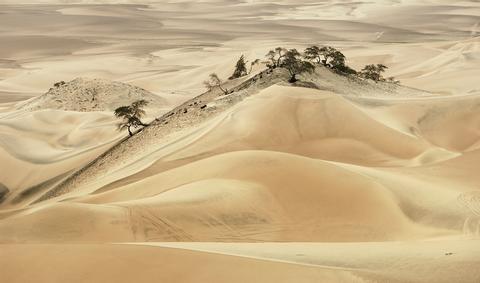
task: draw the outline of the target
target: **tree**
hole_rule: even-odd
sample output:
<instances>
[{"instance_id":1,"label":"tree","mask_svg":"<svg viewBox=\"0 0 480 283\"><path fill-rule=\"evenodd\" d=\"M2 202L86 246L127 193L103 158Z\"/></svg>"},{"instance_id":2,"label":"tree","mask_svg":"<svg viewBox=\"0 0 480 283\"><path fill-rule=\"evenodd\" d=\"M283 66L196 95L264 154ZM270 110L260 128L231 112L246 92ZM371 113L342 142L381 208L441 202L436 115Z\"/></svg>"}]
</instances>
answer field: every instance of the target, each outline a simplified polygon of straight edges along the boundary
<instances>
[{"instance_id":1,"label":"tree","mask_svg":"<svg viewBox=\"0 0 480 283\"><path fill-rule=\"evenodd\" d=\"M385 80L382 75L382 74L388 67L382 64L378 64L376 65L372 64L370 65L366 65L361 71L360 75L366 79L370 79L376 82L382 81L386 81Z\"/></svg>"},{"instance_id":2,"label":"tree","mask_svg":"<svg viewBox=\"0 0 480 283\"><path fill-rule=\"evenodd\" d=\"M287 51L287 49L280 47L278 47L273 50L271 50L266 54L267 60L272 64L269 64L269 67L275 68L280 66L282 62L282 59L284 59L286 55Z\"/></svg>"},{"instance_id":3,"label":"tree","mask_svg":"<svg viewBox=\"0 0 480 283\"><path fill-rule=\"evenodd\" d=\"M235 68L234 72L229 78L229 79L233 79L241 77L246 75L247 73L246 62L243 54L241 56L237 62Z\"/></svg>"},{"instance_id":4,"label":"tree","mask_svg":"<svg viewBox=\"0 0 480 283\"><path fill-rule=\"evenodd\" d=\"M322 62L322 54L321 49L317 46L312 46L305 49L304 54L305 59L312 61L314 61L319 64L323 63Z\"/></svg>"},{"instance_id":5,"label":"tree","mask_svg":"<svg viewBox=\"0 0 480 283\"><path fill-rule=\"evenodd\" d=\"M146 114L143 108L148 105L148 101L144 100L139 100L134 102L128 106L123 106L116 108L113 115L124 120L118 124L118 129L121 130L127 129L130 136L134 136L131 130L132 127L135 128L142 126L148 126L148 124L144 124L140 119Z\"/></svg>"},{"instance_id":6,"label":"tree","mask_svg":"<svg viewBox=\"0 0 480 283\"><path fill-rule=\"evenodd\" d=\"M293 83L297 81L296 75L300 74L304 72L312 73L315 69L314 65L307 61L303 61L301 58L301 54L295 49L291 49L287 51L286 52L281 67L283 67L288 70L291 76L289 80L290 83Z\"/></svg>"},{"instance_id":7,"label":"tree","mask_svg":"<svg viewBox=\"0 0 480 283\"><path fill-rule=\"evenodd\" d=\"M62 81L54 83L54 87L56 87L57 88L66 84L65 81Z\"/></svg>"},{"instance_id":8,"label":"tree","mask_svg":"<svg viewBox=\"0 0 480 283\"><path fill-rule=\"evenodd\" d=\"M267 66L271 68L275 68L276 66L276 58L275 60L276 54L274 50L270 50L265 56L267 59Z\"/></svg>"},{"instance_id":9,"label":"tree","mask_svg":"<svg viewBox=\"0 0 480 283\"><path fill-rule=\"evenodd\" d=\"M330 61L329 64L331 67L331 68L335 69L341 66L345 66L345 62L346 58L344 54L337 50L335 50L330 53L329 54Z\"/></svg>"},{"instance_id":10,"label":"tree","mask_svg":"<svg viewBox=\"0 0 480 283\"><path fill-rule=\"evenodd\" d=\"M341 53L336 49L330 46L325 46L321 48L320 49L320 53L323 57L322 63L326 66L330 66L330 63L336 56L338 61L338 58Z\"/></svg>"},{"instance_id":11,"label":"tree","mask_svg":"<svg viewBox=\"0 0 480 283\"><path fill-rule=\"evenodd\" d=\"M250 74L254 65L256 65L260 63L260 59L255 59L255 60L251 62L249 72L248 70L248 74Z\"/></svg>"},{"instance_id":12,"label":"tree","mask_svg":"<svg viewBox=\"0 0 480 283\"><path fill-rule=\"evenodd\" d=\"M328 46L320 47L316 46L312 46L305 49L304 54L304 58L308 60L313 61L316 63L326 65L324 66L329 67L338 73L347 74L356 74L357 72L353 69L347 66L345 62L346 62L346 58L344 54L336 49L332 47Z\"/></svg>"},{"instance_id":13,"label":"tree","mask_svg":"<svg viewBox=\"0 0 480 283\"><path fill-rule=\"evenodd\" d=\"M287 49L281 47L277 47L276 49L275 47L275 51L277 55L277 66L280 66L281 64L282 59L285 57L286 57Z\"/></svg>"},{"instance_id":14,"label":"tree","mask_svg":"<svg viewBox=\"0 0 480 283\"><path fill-rule=\"evenodd\" d=\"M347 75L353 75L358 73L357 71L348 66L344 64L342 65L337 65L331 68L335 71L335 72L340 74Z\"/></svg>"},{"instance_id":15,"label":"tree","mask_svg":"<svg viewBox=\"0 0 480 283\"><path fill-rule=\"evenodd\" d=\"M211 91L216 87L218 87L225 95L228 94L228 90L223 88L222 87L222 81L218 76L216 73L211 73L209 76L209 80L204 81L204 84L207 89Z\"/></svg>"},{"instance_id":16,"label":"tree","mask_svg":"<svg viewBox=\"0 0 480 283\"><path fill-rule=\"evenodd\" d=\"M389 77L388 76L387 81L394 84L398 84L396 85L400 84L400 81L395 79L395 77Z\"/></svg>"}]
</instances>

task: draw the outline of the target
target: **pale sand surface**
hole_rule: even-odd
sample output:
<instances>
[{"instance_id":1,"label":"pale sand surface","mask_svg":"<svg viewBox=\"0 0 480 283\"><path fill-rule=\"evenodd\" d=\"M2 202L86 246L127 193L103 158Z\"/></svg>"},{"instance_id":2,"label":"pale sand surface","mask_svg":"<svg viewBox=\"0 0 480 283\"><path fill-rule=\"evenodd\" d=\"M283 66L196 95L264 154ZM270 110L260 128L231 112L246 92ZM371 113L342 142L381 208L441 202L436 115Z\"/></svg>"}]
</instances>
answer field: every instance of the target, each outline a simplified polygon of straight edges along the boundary
<instances>
[{"instance_id":1,"label":"pale sand surface","mask_svg":"<svg viewBox=\"0 0 480 283\"><path fill-rule=\"evenodd\" d=\"M329 43L342 48L353 66L360 67L365 63L384 63L391 67L389 74L397 76L404 84L429 90L454 94L479 93L474 78L478 76L479 53L478 46L480 4L475 1L398 1L348 2L324 1L317 3L306 1L206 1L198 2L178 1L156 4L151 1L121 1L138 5L78 5L74 6L62 5L63 1L35 1L53 5L2 5L0 23L0 80L0 91L31 96L45 92L56 81L63 80L68 81L80 76L105 78L129 82L159 94L175 93L190 96L198 94L206 73L216 69L221 76L227 76L235 59L243 52L250 58L263 57L267 49L278 45L302 47L311 43ZM67 1L70 3L119 3L115 1ZM3 4L20 2L2 0ZM137 3L153 3L147 6Z\"/></svg>"},{"instance_id":2,"label":"pale sand surface","mask_svg":"<svg viewBox=\"0 0 480 283\"><path fill-rule=\"evenodd\" d=\"M208 1L194 2L121 1L127 5L88 5L120 1L36 1L37 5L18 5L18 1L3 0L0 6L0 219L0 282L317 282L480 282L480 174L480 112L479 61L480 3L473 1L320 1ZM282 71L229 82L227 87L236 93L220 98L217 90L187 101L203 92L202 82L213 70L223 78L230 75L235 60L244 53L251 61L277 45L302 48L311 43L328 43L342 49L356 69L368 63L385 63L405 87L348 80L321 68L301 79L314 83L318 89L287 86ZM108 80L114 80L146 89L139 94L156 102L147 111L148 122L186 101L132 138L124 139L127 133L115 131L117 121L110 112L117 103L130 103L131 95L113 101L108 91L119 92ZM78 77L100 78L108 93L99 101L76 101L70 87L63 93L56 89L38 98L30 98L45 93L59 80L71 81ZM82 81L73 88L83 96L90 83ZM234 89L245 80L246 89Z\"/></svg>"}]
</instances>

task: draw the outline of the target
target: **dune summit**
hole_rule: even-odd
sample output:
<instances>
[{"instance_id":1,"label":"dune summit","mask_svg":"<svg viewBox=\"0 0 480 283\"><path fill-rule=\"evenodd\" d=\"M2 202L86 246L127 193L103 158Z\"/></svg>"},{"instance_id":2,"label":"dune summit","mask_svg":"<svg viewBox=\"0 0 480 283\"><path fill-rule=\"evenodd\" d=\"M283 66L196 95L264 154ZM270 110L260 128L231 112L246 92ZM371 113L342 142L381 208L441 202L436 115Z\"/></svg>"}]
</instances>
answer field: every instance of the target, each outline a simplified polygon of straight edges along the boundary
<instances>
[{"instance_id":1,"label":"dune summit","mask_svg":"<svg viewBox=\"0 0 480 283\"><path fill-rule=\"evenodd\" d=\"M58 82L44 94L40 96L19 104L17 109L34 111L44 109L54 109L68 111L90 112L91 111L112 111L118 107L131 104L132 102L143 99L149 102L149 107L154 107L159 108L166 105L165 99L154 94L144 89L124 83L112 81L104 79L96 79L78 78L68 82Z\"/></svg>"}]
</instances>

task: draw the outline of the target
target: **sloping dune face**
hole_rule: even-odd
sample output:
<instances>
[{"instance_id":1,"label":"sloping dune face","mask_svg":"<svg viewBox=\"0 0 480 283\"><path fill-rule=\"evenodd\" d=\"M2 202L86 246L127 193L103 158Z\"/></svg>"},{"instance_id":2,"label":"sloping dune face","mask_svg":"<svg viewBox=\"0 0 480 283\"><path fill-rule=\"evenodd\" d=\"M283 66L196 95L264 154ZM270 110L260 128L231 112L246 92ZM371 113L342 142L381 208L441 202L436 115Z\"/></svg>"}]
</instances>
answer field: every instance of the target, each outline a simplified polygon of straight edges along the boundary
<instances>
[{"instance_id":1,"label":"sloping dune face","mask_svg":"<svg viewBox=\"0 0 480 283\"><path fill-rule=\"evenodd\" d=\"M306 265L319 268L313 278L328 278L334 282L397 282L420 282L439 281L475 282L479 275L475 268L479 259L469 245L477 246L480 204L477 185L480 180L474 165L479 162L478 97L468 96L453 100L449 97L402 98L354 97L343 96L327 91L274 85L246 99L225 112L199 125L162 138L156 138L155 132L161 128L155 125L137 135L142 139L129 139L108 155L103 155L94 169L97 175L86 169L78 174L62 193L34 202L25 202L15 210L3 213L0 223L0 242L4 244L25 243L39 254L45 243L63 243L66 249L83 257L72 244L87 243L84 253L102 248L127 258L143 254L153 258L164 258L165 254L180 260L214 262L225 256L234 256L236 262L268 261L271 266L263 270L274 270L279 261L293 269ZM98 243L134 242L145 247L105 246ZM274 244L259 246L238 242L303 242L303 244ZM127 151L146 139L152 140L132 156ZM7 245L3 253L19 252L25 258L26 250ZM468 270L468 276L459 277L457 272L447 272L452 267ZM171 268L162 270L162 276L176 276ZM52 246L52 261L62 252ZM301 282L313 282L304 277L307 271L299 272ZM445 271L435 275L432 270L442 265ZM108 268L97 274L112 278ZM185 242L229 242L229 244L191 243ZM405 251L412 249L417 251L415 259ZM431 262L431 257L443 257L437 264ZM402 268L393 268L393 262L403 262ZM194 278L187 277L179 282L196 282ZM120 266L124 263L116 261L106 266ZM37 270L31 270L31 274L44 274ZM263 275L269 283L274 277ZM76 271L71 269L66 276L72 276ZM95 255L100 262L108 260ZM458 253L458 258L447 256ZM130 157L121 159L117 154Z\"/></svg>"},{"instance_id":2,"label":"sloping dune face","mask_svg":"<svg viewBox=\"0 0 480 283\"><path fill-rule=\"evenodd\" d=\"M117 241L369 241L415 239L462 233L464 223L474 212L457 200L475 189L471 184L442 184L440 177L418 169L420 176L412 175L409 170L439 166L475 153L478 139L476 106L467 109L464 105L477 105L479 100L469 97L453 102L446 98L409 99L392 102L370 98L350 100L330 92L299 88L273 86L235 106L230 110L192 130L186 130L165 144L150 142L149 158L135 155L118 163L116 155L136 145L132 144L98 161L101 174L81 173L59 197L65 200L58 204L55 198L32 205L35 213L20 213L0 223L1 241L81 241L93 242L111 237ZM49 224L31 231L32 224L39 222ZM447 126L456 123L466 126L455 131ZM156 139L152 132L144 131L143 138ZM438 129L440 124L445 126L443 132L431 131L432 127ZM472 168L463 172L467 178L474 174ZM457 201L457 205L444 207L440 204ZM466 140L453 142L459 135ZM72 217L78 217L79 221L71 222ZM439 179L434 185L428 181Z\"/></svg>"}]
</instances>

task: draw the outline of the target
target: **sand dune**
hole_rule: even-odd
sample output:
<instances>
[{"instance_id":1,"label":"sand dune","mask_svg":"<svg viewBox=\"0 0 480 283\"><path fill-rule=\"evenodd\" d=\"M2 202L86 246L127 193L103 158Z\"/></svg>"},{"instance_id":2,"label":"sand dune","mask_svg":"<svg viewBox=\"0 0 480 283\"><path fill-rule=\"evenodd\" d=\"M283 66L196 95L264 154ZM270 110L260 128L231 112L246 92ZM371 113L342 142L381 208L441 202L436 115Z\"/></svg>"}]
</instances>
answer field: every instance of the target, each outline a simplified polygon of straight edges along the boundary
<instances>
[{"instance_id":1,"label":"sand dune","mask_svg":"<svg viewBox=\"0 0 480 283\"><path fill-rule=\"evenodd\" d=\"M116 282L151 282L152 278L160 281L189 282L289 282L295 281L308 282L314 282L320 279L329 280L333 282L351 282L360 283L364 281L346 271L335 271L307 266L248 259L223 255L219 255L164 248L140 247L124 245L3 245L0 251L0 262L4 268L3 277L9 282L24 282L34 277L41 282L61 281L66 278L74 279L79 282L96 282L109 281L114 277ZM21 273L16 273L19 264L32 266ZM47 263L46 267L38 264L38 260ZM93 258L95 262L95 267L90 263Z\"/></svg>"},{"instance_id":2,"label":"sand dune","mask_svg":"<svg viewBox=\"0 0 480 283\"><path fill-rule=\"evenodd\" d=\"M86 164L110 147L124 135L116 131L118 120L112 116L113 109L122 105L127 105L136 100L144 99L149 102L146 121L164 112L168 105L167 101L145 90L126 84L104 80L90 80L80 78L52 88L45 94L25 101L7 104L0 115L0 162L6 165L0 177L0 182L10 191L2 200L6 203L17 205L38 196L51 186L60 181L77 168Z\"/></svg>"},{"instance_id":3,"label":"sand dune","mask_svg":"<svg viewBox=\"0 0 480 283\"><path fill-rule=\"evenodd\" d=\"M411 0L393 1L188 1L32 0L29 6L5 0L0 5L0 281L11 282L225 282L446 282L479 283L480 197L478 167L480 160L480 101L478 83L480 5L477 1ZM339 75L320 65L312 74L299 75L298 83L287 84L290 75L283 67L267 72L264 63L257 65L248 76L226 82L227 96L217 89L205 92L202 83L212 71L227 79L241 53L251 62L276 46L302 49L311 44L330 44L344 51L349 65L359 70L366 64L383 63L390 67L384 76L395 76L402 84L372 81ZM152 123L131 137L115 129L118 122L111 113L114 108L142 98L151 101L145 120ZM54 83L64 80L67 84L53 88Z\"/></svg>"},{"instance_id":4,"label":"sand dune","mask_svg":"<svg viewBox=\"0 0 480 283\"><path fill-rule=\"evenodd\" d=\"M148 102L148 108L161 108L167 106L166 100L140 88L119 82L112 82L107 80L78 78L69 82L58 82L43 95L17 104L17 109L24 110L57 109L67 111L87 112L98 111L113 111L120 106L129 105L134 102L140 100L144 100Z\"/></svg>"},{"instance_id":5,"label":"sand dune","mask_svg":"<svg viewBox=\"0 0 480 283\"><path fill-rule=\"evenodd\" d=\"M78 181L69 182L61 199L78 204L66 206L48 200L44 209L41 202L33 207L36 213L21 213L0 224L3 241L61 241L66 230L79 231L64 240L71 241L94 241L110 231L122 241L222 241L336 241L397 240L463 233L464 221L472 215L466 206L444 208L442 204L454 201L474 187L460 183L453 189L448 185L432 185L417 176L409 176L404 167L426 167L456 159L463 152L446 150L431 143L429 132L424 130L423 121L448 125L445 119L450 118L456 121L457 116L446 115L427 119L429 112L437 113L440 108L444 114L451 107L460 108L454 104L445 104L445 98L405 99L386 106L377 98L357 98L352 101L329 92L299 88L273 86L241 102L226 113L206 122L198 131L185 130L185 134L176 135L164 145L155 143L157 161L133 155L134 159L113 165L116 170L107 169L119 159L115 155L125 151L122 147L99 160L91 173L87 170L75 177ZM82 232L83 222L70 223L45 230L31 231L29 227L41 217L43 223L62 223L60 215L91 213L95 210L99 223L86 234ZM397 116L395 127L391 127L385 117L405 114L405 106L414 113L424 112L418 117L403 115L407 122L417 121L416 125L402 127L408 132L399 131L402 120ZM154 128L139 134L139 139L129 141L131 149L140 140L153 137ZM281 133L268 117L275 117L273 112L282 113L274 122L282 124ZM95 209L104 205L114 210ZM371 105L372 99L377 99L377 105ZM11 232L10 226L15 224L16 230ZM425 99L432 101L425 107ZM452 133L467 137L466 133ZM373 115L380 110L384 115ZM103 225L103 220L114 224ZM138 172L130 177L123 175ZM96 191L93 196L83 196ZM153 150L144 150L146 155ZM357 209L352 199L357 200ZM447 127L445 134L451 134ZM466 101L472 104L469 96Z\"/></svg>"},{"instance_id":6,"label":"sand dune","mask_svg":"<svg viewBox=\"0 0 480 283\"><path fill-rule=\"evenodd\" d=\"M251 60L263 57L268 49L279 45L304 48L306 44L328 43L342 48L353 66L359 68L368 63L384 63L390 66L390 74L398 77L406 85L432 91L452 94L479 93L474 80L479 58L474 53L478 45L479 5L474 1L451 2L441 1L391 1L353 2L323 1L319 4L308 1L225 1L218 5L219 1L190 2L186 1L98 1L71 1L33 0L23 2L49 4L40 6L2 5L0 36L3 43L0 52L7 61L0 60L0 91L10 93L11 98L38 95L50 87L52 83L60 80L69 81L77 77L96 77L129 82L158 94L176 93L181 100L199 94L206 73L215 70L223 77L228 77L235 59L243 53ZM114 2L135 5L91 5ZM8 0L1 3L17 4L21 2ZM64 3L78 3L74 7ZM213 53L216 59L210 60Z\"/></svg>"},{"instance_id":7,"label":"sand dune","mask_svg":"<svg viewBox=\"0 0 480 283\"><path fill-rule=\"evenodd\" d=\"M133 242L142 243L148 242L175 249L170 252L188 257L202 256L207 260L217 260L217 253L227 255L237 262L261 260L270 265L285 264L292 268L306 265L318 272L311 278L330 278L336 282L404 282L446 281L459 279L447 268L443 274L431 272L437 267L463 268L468 273L458 282L474 282L478 276L475 270L478 260L467 247L474 245L479 223L476 187L475 175L472 165L477 161L477 98L471 95L453 99L448 96L397 96L393 98L375 95L375 91L359 96L342 95L328 91L275 85L260 91L198 124L185 124L183 130L167 132L162 119L117 147L63 185L61 194L49 194L47 190L55 190L55 185L46 186L41 199L38 193L20 203L5 200L12 208L1 213L0 240L8 252L24 253L21 247L12 244ZM278 248L279 254L268 252L274 247L268 247L203 244L167 244L162 242L199 242L320 242L324 244L286 244ZM101 246L123 256L138 257L136 249ZM421 255L413 259L405 256L406 247L422 247ZM334 259L319 256L332 249L345 251ZM148 246L144 251L160 259L166 255ZM435 255L446 259L441 263L423 266ZM365 262L365 253L376 249L376 255ZM411 265L420 266L411 277L407 271ZM405 267L398 269L394 263L404 259ZM112 277L107 268L98 275ZM41 270L31 270L38 276L46 276ZM202 252L182 252L178 248ZM33 251L40 251L39 246L31 246ZM174 119L183 119L183 111ZM91 246L82 246L87 254ZM395 254L386 261L386 253ZM339 89L345 93L352 86ZM141 144L142 151L132 151ZM171 269L166 276L176 276ZM75 276L72 270L64 276ZM452 173L449 169L453 166L458 169ZM275 277L265 276L267 282Z\"/></svg>"},{"instance_id":8,"label":"sand dune","mask_svg":"<svg viewBox=\"0 0 480 283\"><path fill-rule=\"evenodd\" d=\"M8 203L12 202L16 203L27 200L34 196L61 179L63 175L86 163L111 146L113 142L119 138L119 134L115 130L115 123L110 114L100 113L92 113L84 114L73 112L62 112L55 110L45 110L34 112L9 112L9 117L3 117L0 122L0 161L2 167L1 181L10 191Z\"/></svg>"}]
</instances>

